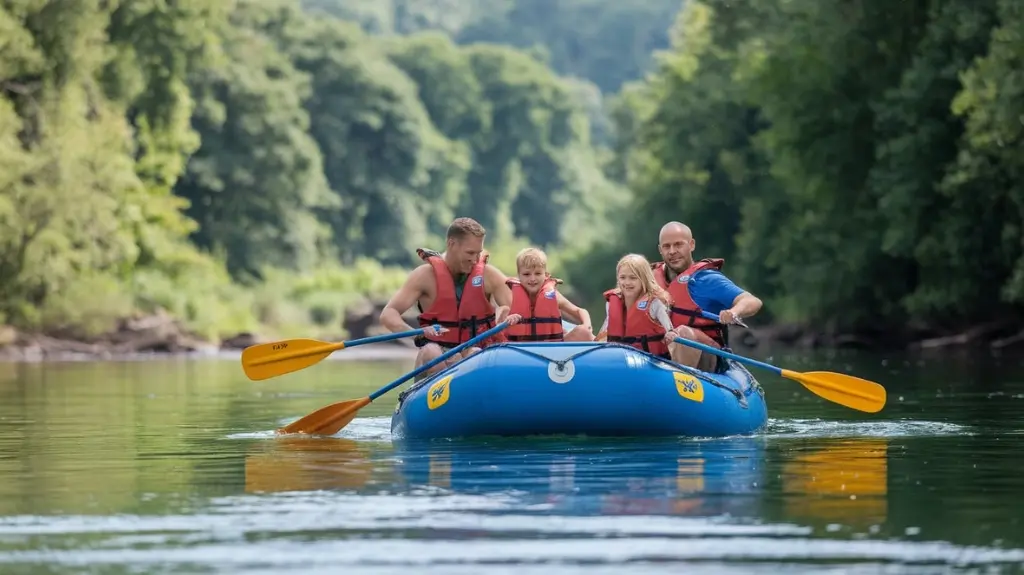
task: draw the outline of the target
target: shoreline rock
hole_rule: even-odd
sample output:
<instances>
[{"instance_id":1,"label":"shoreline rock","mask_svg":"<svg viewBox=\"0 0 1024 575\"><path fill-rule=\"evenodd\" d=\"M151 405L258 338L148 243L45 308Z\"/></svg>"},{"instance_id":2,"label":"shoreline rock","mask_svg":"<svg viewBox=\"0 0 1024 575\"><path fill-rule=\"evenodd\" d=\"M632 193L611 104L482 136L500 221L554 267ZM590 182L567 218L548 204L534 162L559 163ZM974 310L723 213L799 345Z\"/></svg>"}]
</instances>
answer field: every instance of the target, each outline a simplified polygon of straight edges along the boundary
<instances>
[{"instance_id":1,"label":"shoreline rock","mask_svg":"<svg viewBox=\"0 0 1024 575\"><path fill-rule=\"evenodd\" d=\"M143 358L233 356L247 347L273 340L258 333L244 332L225 337L219 341L211 341L189 331L183 323L163 311L152 314L121 319L113 330L93 338L83 338L58 330L50 332L22 332L11 326L0 325L0 362L19 362L134 359ZM346 309L337 336L319 338L329 341L351 340L389 333L376 321L387 300L367 300ZM360 359L369 360L414 357L416 351L412 338L350 350L343 354L333 354L330 359ZM409 325L415 325L416 312L412 311L404 317Z\"/></svg>"},{"instance_id":2,"label":"shoreline rock","mask_svg":"<svg viewBox=\"0 0 1024 575\"><path fill-rule=\"evenodd\" d=\"M110 359L120 357L154 356L190 354L209 355L218 352L218 346L189 331L178 321L163 311L150 315L121 319L112 331L93 338L83 338L60 332L40 333L20 332L9 326L4 326L2 330L7 335L0 337L0 360L13 361L41 361L71 359Z\"/></svg>"},{"instance_id":3,"label":"shoreline rock","mask_svg":"<svg viewBox=\"0 0 1024 575\"><path fill-rule=\"evenodd\" d=\"M164 312L124 319L111 332L92 339L75 338L65 333L23 333L10 326L0 325L0 361L30 362L78 360L107 360L133 358L159 358L180 356L203 357L232 356L249 346L271 340L258 334L245 332L232 335L217 342L209 341L187 330L182 323ZM914 354L985 351L989 353L1001 353L1024 349L1024 330L1015 318L982 323L960 330L941 330L924 326L910 326L901 333L844 333L790 324L756 325L748 329L734 327L729 331L733 346L753 351L763 346L796 349L860 349L868 351L897 351ZM322 338L331 341L359 339L387 333L377 320L387 300L373 298L347 307L339 326L339 333L346 333L346 337ZM416 349L411 337L332 355L332 359L384 359L414 357ZM415 309L404 315L407 324L414 327L417 313Z\"/></svg>"}]
</instances>

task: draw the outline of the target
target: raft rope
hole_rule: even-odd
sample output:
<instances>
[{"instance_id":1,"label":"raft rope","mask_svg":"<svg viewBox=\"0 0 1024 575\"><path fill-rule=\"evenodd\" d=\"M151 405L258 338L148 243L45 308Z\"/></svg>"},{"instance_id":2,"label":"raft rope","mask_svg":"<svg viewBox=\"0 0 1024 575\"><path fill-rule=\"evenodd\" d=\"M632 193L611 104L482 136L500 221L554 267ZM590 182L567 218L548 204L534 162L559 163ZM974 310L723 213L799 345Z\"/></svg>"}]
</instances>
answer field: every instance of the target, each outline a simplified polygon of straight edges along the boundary
<instances>
[{"instance_id":1,"label":"raft rope","mask_svg":"<svg viewBox=\"0 0 1024 575\"><path fill-rule=\"evenodd\" d=\"M542 354L503 342L488 347L508 347L513 350L546 362L554 363L559 371L563 371L567 363L594 351L610 347L617 347L636 352L638 351L651 359L662 362L687 373L699 379L704 382L730 392L746 408L746 396L756 391L763 397L764 391L757 381L743 365L731 360L727 360L731 370L739 370L746 380L744 391L725 384L709 376L703 371L671 361L624 344L608 343L591 347L560 360L555 360ZM408 395L434 379L432 376L421 380L406 390L399 393L397 411Z\"/></svg>"}]
</instances>

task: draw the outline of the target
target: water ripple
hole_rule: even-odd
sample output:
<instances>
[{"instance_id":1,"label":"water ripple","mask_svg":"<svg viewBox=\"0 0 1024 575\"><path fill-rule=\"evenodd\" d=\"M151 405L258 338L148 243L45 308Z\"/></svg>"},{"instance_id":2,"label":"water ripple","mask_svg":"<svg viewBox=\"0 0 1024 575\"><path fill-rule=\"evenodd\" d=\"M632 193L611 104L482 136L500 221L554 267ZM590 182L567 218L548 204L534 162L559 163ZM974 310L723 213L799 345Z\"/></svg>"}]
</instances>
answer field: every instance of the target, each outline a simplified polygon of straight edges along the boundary
<instances>
[{"instance_id":1,"label":"water ripple","mask_svg":"<svg viewBox=\"0 0 1024 575\"><path fill-rule=\"evenodd\" d=\"M233 573L336 572L348 575L566 575L787 573L885 574L1019 572L1024 559L1024 500L1019 497L1024 465L1018 453L1024 418L1024 370L977 372L977 381L941 372L902 376L884 413L864 414L825 405L801 388L790 394L771 391L771 422L756 436L712 439L574 437L391 442L389 405L380 401L332 438L276 437L273 430L326 403L368 393L406 368L350 363L342 370L320 369L254 385L228 363L169 363L159 368L139 362L26 369L0 395L0 573Z\"/></svg>"},{"instance_id":2,"label":"water ripple","mask_svg":"<svg viewBox=\"0 0 1024 575\"><path fill-rule=\"evenodd\" d=\"M182 546L157 549L87 549L64 551L25 551L0 555L0 562L26 564L46 562L70 565L203 565L216 568L321 568L344 569L347 574L352 567L435 568L437 573L448 573L451 566L542 565L549 567L571 565L620 565L654 562L663 565L696 561L775 562L774 569L781 570L780 561L806 564L875 564L932 566L943 565L959 567L1009 565L1024 562L1024 550L958 545L943 542L847 541L798 538L772 538L704 536L696 537L628 537L603 539L598 546L589 540L573 538L461 540L439 542L431 538L417 539L411 534L404 534L405 538L349 539L318 540L314 534L295 534L294 539L261 539L257 554L247 541L210 543L182 542Z\"/></svg>"},{"instance_id":3,"label":"water ripple","mask_svg":"<svg viewBox=\"0 0 1024 575\"><path fill-rule=\"evenodd\" d=\"M887 438L904 437L922 437L956 435L972 435L976 433L968 426L945 422L918 420L872 421L858 421L854 422L817 419L770 419L764 434L774 438L796 437L819 438L867 437L883 437Z\"/></svg>"}]
</instances>

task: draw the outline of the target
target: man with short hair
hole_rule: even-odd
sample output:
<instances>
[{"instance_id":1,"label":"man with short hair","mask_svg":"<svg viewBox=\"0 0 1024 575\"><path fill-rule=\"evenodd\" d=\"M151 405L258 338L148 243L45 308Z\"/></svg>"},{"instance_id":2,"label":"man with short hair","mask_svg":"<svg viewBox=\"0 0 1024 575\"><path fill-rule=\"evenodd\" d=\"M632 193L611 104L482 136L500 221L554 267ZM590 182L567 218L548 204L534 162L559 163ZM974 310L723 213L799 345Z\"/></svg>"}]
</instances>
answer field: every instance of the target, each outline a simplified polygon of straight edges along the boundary
<instances>
[{"instance_id":1,"label":"man with short hair","mask_svg":"<svg viewBox=\"0 0 1024 575\"><path fill-rule=\"evenodd\" d=\"M416 346L421 347L415 363L418 367L442 355L445 351L465 342L495 326L496 311L491 301L500 306L511 307L512 293L506 283L506 275L489 263L483 247L486 231L477 221L467 217L454 219L447 231L445 252L439 253L421 248L416 251L424 262L410 273L402 287L394 294L380 314L379 322L392 332L407 331L408 326L401 316L416 303L421 313L418 317L419 325L424 327L437 324L445 329L439 334L427 329L424 336L416 337ZM488 342L483 342L480 347L471 347L421 374L418 379L441 370L486 346Z\"/></svg>"},{"instance_id":2,"label":"man with short hair","mask_svg":"<svg viewBox=\"0 0 1024 575\"><path fill-rule=\"evenodd\" d=\"M694 263L693 254L696 244L689 227L673 220L660 228L658 249L664 261L652 264L656 282L672 296L673 304L670 310L670 319L680 337L719 348L728 348L728 325L756 314L763 305L761 300L736 285L720 271L724 263L723 259L704 258ZM695 348L673 343L669 348L675 362L710 372L724 372L726 363L714 355ZM718 314L722 323L702 317L701 310Z\"/></svg>"}]
</instances>

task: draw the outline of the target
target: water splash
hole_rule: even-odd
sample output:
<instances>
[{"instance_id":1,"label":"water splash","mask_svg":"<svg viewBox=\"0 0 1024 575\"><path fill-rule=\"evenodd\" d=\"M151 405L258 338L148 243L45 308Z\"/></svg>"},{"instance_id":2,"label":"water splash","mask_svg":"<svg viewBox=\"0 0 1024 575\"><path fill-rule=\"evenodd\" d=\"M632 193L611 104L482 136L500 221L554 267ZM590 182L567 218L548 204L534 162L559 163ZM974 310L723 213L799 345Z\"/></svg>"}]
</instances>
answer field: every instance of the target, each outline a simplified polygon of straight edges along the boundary
<instances>
[{"instance_id":1,"label":"water splash","mask_svg":"<svg viewBox=\"0 0 1024 575\"><path fill-rule=\"evenodd\" d=\"M264 431L242 432L229 434L225 436L225 439L267 439L275 437L275 430L262 430Z\"/></svg>"},{"instance_id":2,"label":"water splash","mask_svg":"<svg viewBox=\"0 0 1024 575\"><path fill-rule=\"evenodd\" d=\"M334 436L341 438L366 441L389 441L391 438L390 417L384 416L357 418ZM255 439L265 439L274 437L276 429L245 432L232 433L225 436L225 439L240 439L244 440ZM299 419L298 417L282 419L278 421L278 427L283 427Z\"/></svg>"},{"instance_id":3,"label":"water splash","mask_svg":"<svg viewBox=\"0 0 1024 575\"><path fill-rule=\"evenodd\" d=\"M886 438L905 437L923 437L957 435L976 435L972 427L945 422L912 420L867 421L839 421L819 419L778 419L770 418L764 433L768 438L779 438L798 437L805 438L882 437Z\"/></svg>"},{"instance_id":4,"label":"water splash","mask_svg":"<svg viewBox=\"0 0 1024 575\"><path fill-rule=\"evenodd\" d=\"M336 436L355 440L372 441L386 441L391 439L391 420L390 416L378 416L370 417L358 418L354 420L337 434Z\"/></svg>"}]
</instances>

